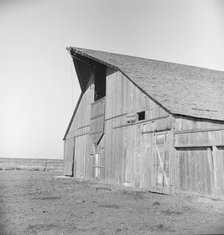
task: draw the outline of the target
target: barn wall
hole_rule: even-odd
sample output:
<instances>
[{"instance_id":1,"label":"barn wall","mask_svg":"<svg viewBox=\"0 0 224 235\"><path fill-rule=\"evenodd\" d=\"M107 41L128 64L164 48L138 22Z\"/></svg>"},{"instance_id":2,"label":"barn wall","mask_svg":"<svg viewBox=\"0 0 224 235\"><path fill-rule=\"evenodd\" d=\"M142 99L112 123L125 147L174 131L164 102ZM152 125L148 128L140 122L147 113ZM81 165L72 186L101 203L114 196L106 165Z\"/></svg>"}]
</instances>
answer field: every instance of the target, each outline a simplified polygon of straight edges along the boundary
<instances>
[{"instance_id":1,"label":"barn wall","mask_svg":"<svg viewBox=\"0 0 224 235\"><path fill-rule=\"evenodd\" d=\"M198 193L204 195L219 196L224 194L224 127L223 122L188 118L181 117L183 118L177 118L175 123L174 146L174 160L173 162L175 191L183 191L193 193Z\"/></svg>"},{"instance_id":2,"label":"barn wall","mask_svg":"<svg viewBox=\"0 0 224 235\"><path fill-rule=\"evenodd\" d=\"M90 148L90 139L89 135L90 129L91 104L94 100L94 87L93 80L91 78L87 89L83 95L74 118L72 122L71 126L64 142L64 163L65 161L64 168L64 175L72 175L71 169L73 169L73 177L79 177L92 178L92 163L93 159L89 156Z\"/></svg>"},{"instance_id":3,"label":"barn wall","mask_svg":"<svg viewBox=\"0 0 224 235\"><path fill-rule=\"evenodd\" d=\"M107 73L107 78L106 95L107 99L106 112L106 119L114 118L119 115L124 115L129 114L127 115L136 114L136 112L145 110L148 119L155 118L167 115L166 111L154 102L138 88L128 79L120 72L118 70L117 72L112 69L108 68Z\"/></svg>"},{"instance_id":4,"label":"barn wall","mask_svg":"<svg viewBox=\"0 0 224 235\"><path fill-rule=\"evenodd\" d=\"M73 161L74 151L74 147L75 143L74 142L74 138L70 138L72 139L66 139L64 142L64 167L63 172L64 170L64 175L71 176L73 175Z\"/></svg>"},{"instance_id":5,"label":"barn wall","mask_svg":"<svg viewBox=\"0 0 224 235\"><path fill-rule=\"evenodd\" d=\"M72 138L78 135L84 134L85 133L89 131L90 123L91 109L91 105L94 100L94 84L92 83L91 82L88 88L83 95L83 96L79 105L78 109L74 118L72 124L66 137L66 139Z\"/></svg>"},{"instance_id":6,"label":"barn wall","mask_svg":"<svg viewBox=\"0 0 224 235\"><path fill-rule=\"evenodd\" d=\"M180 130L195 129L216 128L220 128L220 126L224 127L224 122L217 121L213 120L209 120L197 118L183 117L176 117L175 122L175 130Z\"/></svg>"},{"instance_id":7,"label":"barn wall","mask_svg":"<svg viewBox=\"0 0 224 235\"><path fill-rule=\"evenodd\" d=\"M170 131L172 127L172 123L173 119L167 112L154 102L124 76L122 73L109 69L107 73L107 83L105 125L105 179L110 182L138 187L151 188L155 186L155 164L157 164L154 159L155 143L154 144L156 137L154 132L162 133L166 138L166 151L169 152L171 148L168 143L168 139L171 137ZM136 113L143 111L147 112L145 120L141 121L136 120ZM132 120L132 123L128 123L128 120Z\"/></svg>"},{"instance_id":8,"label":"barn wall","mask_svg":"<svg viewBox=\"0 0 224 235\"><path fill-rule=\"evenodd\" d=\"M220 122L196 118L178 117L174 117L167 112L147 96L120 72L112 69L107 69L106 88L106 98L101 102L105 102L104 127L104 134L97 148L93 146L90 133L91 115L91 105L94 101L94 87L93 80L91 80L87 89L82 98L75 116L65 140L65 158L64 171L65 175L73 175L79 178L92 178L97 177L108 182L165 192L172 190L215 196L224 195L224 123ZM145 111L145 120L138 120L137 112ZM97 164L93 154L98 154L99 158ZM94 166L100 163L100 169Z\"/></svg>"}]
</instances>

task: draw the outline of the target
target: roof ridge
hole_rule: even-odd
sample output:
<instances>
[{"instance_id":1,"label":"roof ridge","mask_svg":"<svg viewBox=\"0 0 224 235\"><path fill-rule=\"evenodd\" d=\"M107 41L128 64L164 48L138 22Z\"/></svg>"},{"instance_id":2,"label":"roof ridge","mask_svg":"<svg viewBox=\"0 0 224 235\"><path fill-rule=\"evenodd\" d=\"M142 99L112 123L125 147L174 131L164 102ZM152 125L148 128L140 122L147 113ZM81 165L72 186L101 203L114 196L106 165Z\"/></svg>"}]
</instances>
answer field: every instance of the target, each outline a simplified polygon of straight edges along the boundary
<instances>
[{"instance_id":1,"label":"roof ridge","mask_svg":"<svg viewBox=\"0 0 224 235\"><path fill-rule=\"evenodd\" d=\"M138 57L120 54L75 47L69 47L68 49L72 56L81 55L116 69L122 73L136 86L151 98L155 102L161 105L164 109L173 114L182 114L194 117L218 120L224 120L224 72L222 71L215 70L188 65L149 59Z\"/></svg>"},{"instance_id":2,"label":"roof ridge","mask_svg":"<svg viewBox=\"0 0 224 235\"><path fill-rule=\"evenodd\" d=\"M155 62L166 63L164 64L168 63L170 64L183 66L190 67L198 69L208 70L209 71L213 71L217 72L224 73L224 71L220 70L214 69L203 67L192 65L185 64L176 62L167 61L155 59L150 59L145 57L135 56L119 53L110 52L108 51L96 50L87 48L73 47L66 47L67 51L68 50L72 49L73 50L82 52L82 50L88 50L88 51L104 53L111 54L117 56L121 56L144 60Z\"/></svg>"}]
</instances>

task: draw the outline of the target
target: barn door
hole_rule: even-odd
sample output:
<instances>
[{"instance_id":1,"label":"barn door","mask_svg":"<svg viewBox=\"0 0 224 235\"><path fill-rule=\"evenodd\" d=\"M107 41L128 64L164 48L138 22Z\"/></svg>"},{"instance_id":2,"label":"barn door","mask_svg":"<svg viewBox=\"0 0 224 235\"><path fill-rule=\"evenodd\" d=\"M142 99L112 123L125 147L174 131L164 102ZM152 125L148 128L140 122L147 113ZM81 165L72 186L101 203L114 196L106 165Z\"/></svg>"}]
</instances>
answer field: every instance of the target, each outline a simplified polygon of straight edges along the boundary
<instances>
[{"instance_id":1,"label":"barn door","mask_svg":"<svg viewBox=\"0 0 224 235\"><path fill-rule=\"evenodd\" d=\"M67 139L65 140L64 149L64 175L69 176L73 176L74 174L73 169L74 171L74 159L75 143L75 138L70 138L72 139Z\"/></svg>"},{"instance_id":2,"label":"barn door","mask_svg":"<svg viewBox=\"0 0 224 235\"><path fill-rule=\"evenodd\" d=\"M99 100L98 100L91 105L91 116L90 133L91 143L93 151L92 156L93 154L93 178L97 179L98 180L104 178L104 136L105 116L105 97L104 97Z\"/></svg>"},{"instance_id":3,"label":"barn door","mask_svg":"<svg viewBox=\"0 0 224 235\"><path fill-rule=\"evenodd\" d=\"M104 177L104 148L101 148L97 146L95 153L93 156L93 178L97 180L103 179Z\"/></svg>"},{"instance_id":4,"label":"barn door","mask_svg":"<svg viewBox=\"0 0 224 235\"><path fill-rule=\"evenodd\" d=\"M99 145L94 144L93 147L93 178L97 180L104 179L104 171L105 173L104 166L104 161L105 157L104 148L104 137L103 137L98 144Z\"/></svg>"},{"instance_id":5,"label":"barn door","mask_svg":"<svg viewBox=\"0 0 224 235\"><path fill-rule=\"evenodd\" d=\"M168 134L165 132L161 133L155 133L154 136L154 145L153 143L154 149L154 163L153 167L154 183L154 188L158 191L166 193L169 193L169 145L169 141Z\"/></svg>"},{"instance_id":6,"label":"barn door","mask_svg":"<svg viewBox=\"0 0 224 235\"><path fill-rule=\"evenodd\" d=\"M134 172L134 165L135 167L134 161L136 153L136 150L134 142L134 138L136 137L135 126L133 125L126 127L125 133L126 137L124 141L124 185L127 186L134 186L134 177L135 179Z\"/></svg>"}]
</instances>

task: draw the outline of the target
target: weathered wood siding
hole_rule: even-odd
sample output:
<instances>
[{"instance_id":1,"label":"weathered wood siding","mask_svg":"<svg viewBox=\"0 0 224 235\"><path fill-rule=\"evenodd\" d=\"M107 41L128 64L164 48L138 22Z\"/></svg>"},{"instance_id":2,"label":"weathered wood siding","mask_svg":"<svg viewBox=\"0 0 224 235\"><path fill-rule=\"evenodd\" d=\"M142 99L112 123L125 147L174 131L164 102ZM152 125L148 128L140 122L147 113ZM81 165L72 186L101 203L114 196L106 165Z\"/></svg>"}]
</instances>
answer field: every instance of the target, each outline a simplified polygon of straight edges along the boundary
<instances>
[{"instance_id":1,"label":"weathered wood siding","mask_svg":"<svg viewBox=\"0 0 224 235\"><path fill-rule=\"evenodd\" d=\"M97 146L91 146L93 147L91 153L90 153L93 160L93 166L92 164L93 172L93 178L95 179L104 180L105 178L105 143L105 135L103 135L99 142Z\"/></svg>"},{"instance_id":2,"label":"weathered wood siding","mask_svg":"<svg viewBox=\"0 0 224 235\"><path fill-rule=\"evenodd\" d=\"M82 98L75 116L65 140L65 154L64 175L72 175L79 178L97 178L108 182L133 186L162 192L181 191L215 196L224 195L224 122L179 116L174 117L167 112L159 105L146 95L127 78L121 72L108 68L106 80L106 97L94 103L94 81L90 80L88 88ZM146 111L144 120L138 120L138 112Z\"/></svg>"},{"instance_id":3,"label":"weathered wood siding","mask_svg":"<svg viewBox=\"0 0 224 235\"><path fill-rule=\"evenodd\" d=\"M79 177L92 178L93 173L92 164L93 159L89 155L91 144L89 133L90 133L91 106L94 100L94 86L93 81L90 80L89 85L87 89L83 95L72 123L64 143L65 153L64 162L65 160L64 169L64 175L71 175L71 170L73 167L73 177Z\"/></svg>"},{"instance_id":4,"label":"weathered wood siding","mask_svg":"<svg viewBox=\"0 0 224 235\"><path fill-rule=\"evenodd\" d=\"M94 101L94 84L91 84L88 88L83 95L82 99L79 105L78 109L74 118L71 126L66 138L69 139L69 138L73 138L79 135L86 134L84 133L89 133L90 129L90 125L91 109L91 105Z\"/></svg>"},{"instance_id":5,"label":"weathered wood siding","mask_svg":"<svg viewBox=\"0 0 224 235\"><path fill-rule=\"evenodd\" d=\"M105 97L102 98L91 104L91 117L90 130L90 134L92 141L93 144L97 144L104 133L104 129L105 113Z\"/></svg>"},{"instance_id":6,"label":"weathered wood siding","mask_svg":"<svg viewBox=\"0 0 224 235\"><path fill-rule=\"evenodd\" d=\"M93 158L89 156L91 146L90 144L91 142L89 134L87 134L85 135L77 136L75 139L75 147L74 166L74 177L79 178L92 178L93 176Z\"/></svg>"},{"instance_id":7,"label":"weathered wood siding","mask_svg":"<svg viewBox=\"0 0 224 235\"><path fill-rule=\"evenodd\" d=\"M155 138L155 131L159 132L164 130L168 133L172 126L172 117L167 112L148 97L128 79L121 73L108 68L107 78L105 126L106 139L105 148L105 180L120 184L124 184L137 187L152 188L156 185L156 178L154 170ZM137 113L145 110L145 120L140 121L136 120L132 123L128 123L127 120L133 116L135 120ZM170 153L170 145L166 150Z\"/></svg>"},{"instance_id":8,"label":"weathered wood siding","mask_svg":"<svg viewBox=\"0 0 224 235\"><path fill-rule=\"evenodd\" d=\"M183 118L177 118L175 122L174 149L174 158L173 162L175 191L183 191L193 193L198 193L204 195L219 196L224 194L224 143L224 127L223 122L198 119L187 118L181 117Z\"/></svg>"},{"instance_id":9,"label":"weathered wood siding","mask_svg":"<svg viewBox=\"0 0 224 235\"><path fill-rule=\"evenodd\" d=\"M100 177L100 179L121 184L125 184L138 187L151 188L156 186L158 175L154 168L159 166L155 148L156 138L155 131L160 132L166 131L165 136L169 136L168 132L172 126L172 117L158 105L147 96L121 73L108 68L106 82L106 97L99 101L94 102L94 82L90 81L89 86L82 98L77 111L65 140L65 174L80 178L80 177L91 178ZM97 132L104 133L104 135L97 147L95 141ZM145 120L141 121L137 120L137 113L145 110ZM165 141L164 146L160 146L162 153L169 152L170 148L165 147ZM128 120L134 116L134 122L129 124ZM105 126L101 125L105 121Z\"/></svg>"},{"instance_id":10,"label":"weathered wood siding","mask_svg":"<svg viewBox=\"0 0 224 235\"><path fill-rule=\"evenodd\" d=\"M181 130L194 129L198 129L215 128L220 128L221 126L224 127L224 122L212 120L200 119L201 118L180 117L176 117L175 120L175 130Z\"/></svg>"},{"instance_id":11,"label":"weathered wood siding","mask_svg":"<svg viewBox=\"0 0 224 235\"><path fill-rule=\"evenodd\" d=\"M63 168L64 175L69 176L73 176L73 169L74 155L75 139L73 138L69 138L71 139L66 139L64 142L64 170Z\"/></svg>"}]
</instances>

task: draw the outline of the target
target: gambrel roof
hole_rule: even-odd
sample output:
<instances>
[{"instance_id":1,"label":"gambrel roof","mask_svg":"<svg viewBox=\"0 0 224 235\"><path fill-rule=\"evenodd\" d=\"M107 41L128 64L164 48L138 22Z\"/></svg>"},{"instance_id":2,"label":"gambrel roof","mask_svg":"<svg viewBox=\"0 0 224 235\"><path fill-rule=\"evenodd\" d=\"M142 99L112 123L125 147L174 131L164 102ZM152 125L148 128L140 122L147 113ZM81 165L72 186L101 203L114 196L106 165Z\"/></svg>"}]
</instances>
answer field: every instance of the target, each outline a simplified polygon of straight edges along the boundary
<instances>
[{"instance_id":1,"label":"gambrel roof","mask_svg":"<svg viewBox=\"0 0 224 235\"><path fill-rule=\"evenodd\" d=\"M218 120L224 120L224 72L191 66L142 58L106 52L92 50L72 47L68 48L72 55L80 55L99 62L114 68L120 71L130 80L146 94L163 107L169 112L173 114L209 119Z\"/></svg>"}]
</instances>

